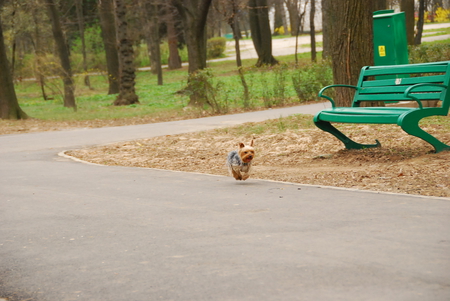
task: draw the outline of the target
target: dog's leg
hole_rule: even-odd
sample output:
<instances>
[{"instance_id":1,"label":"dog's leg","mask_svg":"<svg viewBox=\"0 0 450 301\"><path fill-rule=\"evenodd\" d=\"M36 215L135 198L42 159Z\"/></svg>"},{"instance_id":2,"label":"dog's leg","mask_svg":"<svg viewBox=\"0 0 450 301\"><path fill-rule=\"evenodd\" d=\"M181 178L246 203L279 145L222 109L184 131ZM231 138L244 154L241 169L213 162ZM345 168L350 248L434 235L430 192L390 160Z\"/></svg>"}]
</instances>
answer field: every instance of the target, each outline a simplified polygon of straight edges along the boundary
<instances>
[{"instance_id":1,"label":"dog's leg","mask_svg":"<svg viewBox=\"0 0 450 301\"><path fill-rule=\"evenodd\" d=\"M242 177L242 181L243 179L244 181L249 178L249 173L243 173Z\"/></svg>"},{"instance_id":2,"label":"dog's leg","mask_svg":"<svg viewBox=\"0 0 450 301\"><path fill-rule=\"evenodd\" d=\"M237 180L242 180L242 176L240 172L238 171L234 171L236 170L232 169L232 173L233 177Z\"/></svg>"}]
</instances>

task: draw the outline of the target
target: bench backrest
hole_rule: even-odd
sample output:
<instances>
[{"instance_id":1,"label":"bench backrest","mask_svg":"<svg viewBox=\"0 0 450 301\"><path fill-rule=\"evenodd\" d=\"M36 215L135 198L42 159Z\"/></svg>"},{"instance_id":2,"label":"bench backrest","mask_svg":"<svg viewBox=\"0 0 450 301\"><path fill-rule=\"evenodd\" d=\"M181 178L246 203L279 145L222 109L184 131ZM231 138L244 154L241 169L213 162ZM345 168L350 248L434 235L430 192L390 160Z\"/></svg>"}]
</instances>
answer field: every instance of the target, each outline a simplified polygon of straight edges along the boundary
<instances>
[{"instance_id":1,"label":"bench backrest","mask_svg":"<svg viewBox=\"0 0 450 301\"><path fill-rule=\"evenodd\" d=\"M363 67L361 71L357 86L363 88L355 93L352 106L358 107L362 101L412 101L412 99L404 96L405 90L413 85L426 83L433 84L442 84L448 86L450 85L450 61L444 61L442 62L403 65L381 66L371 66ZM450 104L450 87L443 89L439 87L431 86L425 86L415 89L412 95L421 100L441 100L440 107L448 112Z\"/></svg>"}]
</instances>

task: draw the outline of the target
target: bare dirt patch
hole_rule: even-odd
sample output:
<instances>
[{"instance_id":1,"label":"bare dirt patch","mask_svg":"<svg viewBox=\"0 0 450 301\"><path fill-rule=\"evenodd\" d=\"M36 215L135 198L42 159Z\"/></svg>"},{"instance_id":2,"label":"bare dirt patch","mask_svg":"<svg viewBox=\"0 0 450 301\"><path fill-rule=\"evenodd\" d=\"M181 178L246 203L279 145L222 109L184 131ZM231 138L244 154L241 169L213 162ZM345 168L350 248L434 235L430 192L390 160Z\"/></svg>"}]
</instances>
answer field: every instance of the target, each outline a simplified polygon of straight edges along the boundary
<instances>
[{"instance_id":1,"label":"bare dirt patch","mask_svg":"<svg viewBox=\"0 0 450 301\"><path fill-rule=\"evenodd\" d=\"M330 135L317 129L304 129L288 130L280 132L246 133L245 129L258 127L256 122L237 127L196 133L159 137L101 146L86 149L69 151L68 154L86 161L99 164L162 169L220 175L229 175L224 163L227 153L235 148L238 142L248 143L253 136L255 140L256 156L249 182L253 179L264 179L297 183L352 188L357 189L442 197L450 197L450 152L433 153L431 146L419 139L405 134L399 127L392 125L344 125L340 128L351 135L354 140L365 143L373 143L376 138L382 143L382 147L362 150L345 150L340 142ZM450 133L437 126L429 126L425 129L449 145ZM231 176L229 181L236 181Z\"/></svg>"}]
</instances>

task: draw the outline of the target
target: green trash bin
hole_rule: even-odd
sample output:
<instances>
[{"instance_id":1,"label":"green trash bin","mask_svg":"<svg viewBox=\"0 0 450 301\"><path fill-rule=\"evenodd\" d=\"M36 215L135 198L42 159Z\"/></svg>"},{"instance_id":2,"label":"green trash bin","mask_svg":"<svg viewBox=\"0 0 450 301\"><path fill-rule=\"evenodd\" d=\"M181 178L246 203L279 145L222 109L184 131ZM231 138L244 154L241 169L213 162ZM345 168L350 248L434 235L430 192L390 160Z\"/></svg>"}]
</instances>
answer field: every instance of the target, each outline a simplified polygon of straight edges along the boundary
<instances>
[{"instance_id":1,"label":"green trash bin","mask_svg":"<svg viewBox=\"0 0 450 301\"><path fill-rule=\"evenodd\" d=\"M380 11L373 12L373 25L374 61L375 65L389 65L408 64L408 51L405 18L405 13L403 12L395 13L394 10L384 10Z\"/></svg>"}]
</instances>

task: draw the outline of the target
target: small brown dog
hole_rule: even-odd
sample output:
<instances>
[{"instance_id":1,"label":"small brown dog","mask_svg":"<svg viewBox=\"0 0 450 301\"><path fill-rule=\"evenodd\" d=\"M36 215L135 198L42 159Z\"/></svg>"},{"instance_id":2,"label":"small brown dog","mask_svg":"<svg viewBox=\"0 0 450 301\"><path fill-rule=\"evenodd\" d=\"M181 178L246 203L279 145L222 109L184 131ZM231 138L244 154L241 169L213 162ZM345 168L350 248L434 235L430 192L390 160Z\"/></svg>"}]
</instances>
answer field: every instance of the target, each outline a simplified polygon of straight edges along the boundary
<instances>
[{"instance_id":1,"label":"small brown dog","mask_svg":"<svg viewBox=\"0 0 450 301\"><path fill-rule=\"evenodd\" d=\"M249 174L251 167L252 161L255 155L255 151L253 147L253 138L250 144L246 145L243 143L239 143L239 150L232 151L228 154L226 164L228 168L231 175L237 180L245 180L249 178Z\"/></svg>"}]
</instances>

